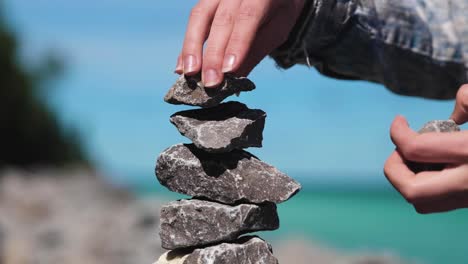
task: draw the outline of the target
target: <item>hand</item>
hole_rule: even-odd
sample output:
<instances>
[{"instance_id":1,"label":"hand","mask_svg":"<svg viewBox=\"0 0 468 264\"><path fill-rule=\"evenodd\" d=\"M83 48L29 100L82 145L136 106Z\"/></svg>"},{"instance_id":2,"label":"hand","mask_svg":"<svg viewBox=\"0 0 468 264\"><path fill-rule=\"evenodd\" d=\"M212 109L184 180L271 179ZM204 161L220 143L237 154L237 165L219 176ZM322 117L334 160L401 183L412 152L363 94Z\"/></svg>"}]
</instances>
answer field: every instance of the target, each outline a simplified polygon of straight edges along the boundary
<instances>
[{"instance_id":1,"label":"hand","mask_svg":"<svg viewBox=\"0 0 468 264\"><path fill-rule=\"evenodd\" d=\"M194 75L202 70L202 81L206 87L212 87L221 83L223 79L223 73L232 72L240 76L246 76L261 60L284 42L285 42L303 7L305 0L200 0L192 10L189 21L181 54L178 59L175 72L179 74ZM206 40L205 50L202 48Z\"/></svg>"},{"instance_id":2,"label":"hand","mask_svg":"<svg viewBox=\"0 0 468 264\"><path fill-rule=\"evenodd\" d=\"M415 207L416 211L423 214L448 211L468 207L468 131L445 133L430 133L420 134L410 129L405 119L399 115L394 121L391 127L391 137L397 149L390 156L385 165L384 171L386 176L393 186ZM451 117L457 124L462 124L468 121L468 85L464 85L458 91L454 110ZM447 164L442 171L424 171L416 174L407 167L406 161L429 163L440 163Z\"/></svg>"}]
</instances>

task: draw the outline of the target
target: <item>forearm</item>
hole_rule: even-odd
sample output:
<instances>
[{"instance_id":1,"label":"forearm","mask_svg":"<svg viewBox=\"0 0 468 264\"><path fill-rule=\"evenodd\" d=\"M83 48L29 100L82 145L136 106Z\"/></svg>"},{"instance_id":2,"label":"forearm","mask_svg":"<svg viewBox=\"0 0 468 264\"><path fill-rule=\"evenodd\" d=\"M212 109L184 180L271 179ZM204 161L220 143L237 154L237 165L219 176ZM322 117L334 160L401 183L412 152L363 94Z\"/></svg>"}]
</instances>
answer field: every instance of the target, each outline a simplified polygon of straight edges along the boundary
<instances>
[{"instance_id":1,"label":"forearm","mask_svg":"<svg viewBox=\"0 0 468 264\"><path fill-rule=\"evenodd\" d=\"M441 99L453 98L459 86L467 82L468 36L467 19L464 14L468 13L467 0L446 1L441 0L407 1L350 0L346 1L326 0L309 0L299 21L290 35L289 40L271 55L281 67L287 68L297 64L308 64L315 67L325 75L337 78L360 79L382 83L393 91L400 94ZM431 4L426 6L422 2Z\"/></svg>"}]
</instances>

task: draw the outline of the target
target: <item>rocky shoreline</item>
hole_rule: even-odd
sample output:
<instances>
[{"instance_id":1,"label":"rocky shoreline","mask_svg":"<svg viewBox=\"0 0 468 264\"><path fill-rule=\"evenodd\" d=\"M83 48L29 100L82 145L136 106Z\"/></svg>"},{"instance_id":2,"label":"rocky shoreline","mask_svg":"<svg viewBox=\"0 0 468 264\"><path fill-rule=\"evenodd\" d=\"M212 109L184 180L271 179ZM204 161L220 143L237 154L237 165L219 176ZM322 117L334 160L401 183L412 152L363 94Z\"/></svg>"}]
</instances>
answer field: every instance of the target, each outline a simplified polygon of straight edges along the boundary
<instances>
[{"instance_id":1,"label":"rocky shoreline","mask_svg":"<svg viewBox=\"0 0 468 264\"><path fill-rule=\"evenodd\" d=\"M49 170L34 173L17 170L7 170L0 173L0 264L7 264L68 264L81 263L98 264L151 263L158 254L162 253L155 231L158 226L158 213L160 205L158 200L148 201L135 199L129 192L110 186L96 173L84 170L57 171Z\"/></svg>"},{"instance_id":2,"label":"rocky shoreline","mask_svg":"<svg viewBox=\"0 0 468 264\"><path fill-rule=\"evenodd\" d=\"M91 171L78 169L66 170L43 170L36 172L30 172L9 169L0 172L0 264L124 264L151 264L164 252L157 237L159 229L159 210L168 201L157 198L138 199L129 192L112 186L96 173ZM275 255L281 263L307 264L311 263L330 264L390 264L405 263L392 256L367 254L344 254L307 243L300 239L290 239L282 241L272 241Z\"/></svg>"}]
</instances>

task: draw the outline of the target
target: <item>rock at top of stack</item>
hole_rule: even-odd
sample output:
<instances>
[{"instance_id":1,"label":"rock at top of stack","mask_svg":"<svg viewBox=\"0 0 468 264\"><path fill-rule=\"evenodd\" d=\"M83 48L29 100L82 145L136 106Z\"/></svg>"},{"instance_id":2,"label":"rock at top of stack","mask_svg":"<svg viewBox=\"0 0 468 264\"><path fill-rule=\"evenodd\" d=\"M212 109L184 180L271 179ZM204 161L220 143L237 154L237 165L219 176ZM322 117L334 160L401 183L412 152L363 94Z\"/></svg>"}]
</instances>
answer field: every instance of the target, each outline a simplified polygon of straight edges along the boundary
<instances>
[{"instance_id":1,"label":"rock at top of stack","mask_svg":"<svg viewBox=\"0 0 468 264\"><path fill-rule=\"evenodd\" d=\"M216 264L239 263L272 264L278 264L278 260L273 256L271 246L263 240L255 236L240 237L237 241L230 243L223 243L218 245L192 250L178 250L170 251L161 256L155 264Z\"/></svg>"},{"instance_id":2,"label":"rock at top of stack","mask_svg":"<svg viewBox=\"0 0 468 264\"><path fill-rule=\"evenodd\" d=\"M206 151L216 153L232 151L234 149L239 149L251 147L261 147L263 138L262 134L264 127L266 115L264 111L256 109L250 109L244 104L237 102L227 102L212 108L191 110L178 112L171 116L170 121L176 126L180 133L190 139L197 147Z\"/></svg>"},{"instance_id":3,"label":"rock at top of stack","mask_svg":"<svg viewBox=\"0 0 468 264\"><path fill-rule=\"evenodd\" d=\"M172 202L162 207L160 221L160 235L162 243L162 247L166 249L173 249L204 246L222 242L227 242L236 240L242 234L259 231L275 230L279 228L279 221L275 203L266 203L261 205L249 204L243 204L232 206L209 201L195 199Z\"/></svg>"},{"instance_id":4,"label":"rock at top of stack","mask_svg":"<svg viewBox=\"0 0 468 264\"><path fill-rule=\"evenodd\" d=\"M228 204L234 204L242 202L259 204L265 202L281 203L289 199L301 189L300 184L274 167L261 161L250 153L242 150L234 150L228 153L211 153L198 149L192 144L178 144L167 149L158 157L156 167L156 174L160 183L172 191L192 196L205 198L210 200Z\"/></svg>"},{"instance_id":5,"label":"rock at top of stack","mask_svg":"<svg viewBox=\"0 0 468 264\"><path fill-rule=\"evenodd\" d=\"M174 85L169 90L164 99L167 102L173 104L183 104L207 108L208 107L213 107L221 103L226 98L234 94L237 94L244 91L250 91L255 89L255 85L249 79L242 77L235 77L229 74L226 74L223 82L218 87L205 89L201 81L200 74L193 76L187 76L181 75Z\"/></svg>"},{"instance_id":6,"label":"rock at top of stack","mask_svg":"<svg viewBox=\"0 0 468 264\"><path fill-rule=\"evenodd\" d=\"M452 120L434 120L424 124L422 128L417 132L421 134L426 133L443 133L456 132L460 131L460 127ZM432 163L423 163L408 161L408 166L412 171L416 173L424 171L439 171L445 168L446 164Z\"/></svg>"}]
</instances>

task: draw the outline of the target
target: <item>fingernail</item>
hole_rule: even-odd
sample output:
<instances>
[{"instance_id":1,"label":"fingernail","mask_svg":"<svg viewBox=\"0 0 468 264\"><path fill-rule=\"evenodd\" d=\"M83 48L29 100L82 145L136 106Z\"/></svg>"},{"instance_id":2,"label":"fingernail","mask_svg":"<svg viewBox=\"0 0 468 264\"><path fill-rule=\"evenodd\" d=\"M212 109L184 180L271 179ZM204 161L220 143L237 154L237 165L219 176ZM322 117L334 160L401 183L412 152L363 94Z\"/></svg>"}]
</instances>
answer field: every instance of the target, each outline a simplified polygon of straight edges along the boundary
<instances>
[{"instance_id":1,"label":"fingernail","mask_svg":"<svg viewBox=\"0 0 468 264\"><path fill-rule=\"evenodd\" d=\"M196 59L195 56L191 55L188 55L184 57L184 61L183 66L184 73L193 73L195 70L196 63Z\"/></svg>"},{"instance_id":2,"label":"fingernail","mask_svg":"<svg viewBox=\"0 0 468 264\"><path fill-rule=\"evenodd\" d=\"M203 84L204 82L205 86L210 87L216 85L218 81L218 78L219 76L217 71L213 69L209 69L204 72L203 80Z\"/></svg>"},{"instance_id":3,"label":"fingernail","mask_svg":"<svg viewBox=\"0 0 468 264\"><path fill-rule=\"evenodd\" d=\"M232 71L236 59L235 55L230 54L225 57L223 64L222 72L224 73Z\"/></svg>"},{"instance_id":4,"label":"fingernail","mask_svg":"<svg viewBox=\"0 0 468 264\"><path fill-rule=\"evenodd\" d=\"M182 59L181 61L180 57L177 61L177 64L174 72L179 74L182 73L183 69Z\"/></svg>"}]
</instances>

